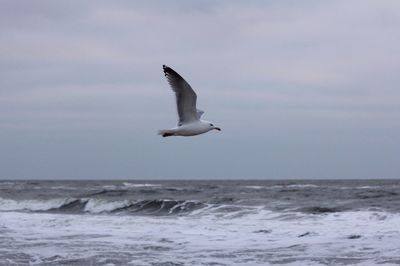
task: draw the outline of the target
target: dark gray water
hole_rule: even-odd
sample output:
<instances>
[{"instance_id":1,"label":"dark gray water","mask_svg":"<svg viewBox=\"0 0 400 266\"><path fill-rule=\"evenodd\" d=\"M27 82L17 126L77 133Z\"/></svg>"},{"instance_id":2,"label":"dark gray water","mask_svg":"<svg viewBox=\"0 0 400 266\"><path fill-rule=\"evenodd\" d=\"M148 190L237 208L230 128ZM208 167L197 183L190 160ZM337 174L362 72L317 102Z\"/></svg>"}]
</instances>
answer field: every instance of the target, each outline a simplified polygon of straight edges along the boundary
<instances>
[{"instance_id":1,"label":"dark gray water","mask_svg":"<svg viewBox=\"0 0 400 266\"><path fill-rule=\"evenodd\" d=\"M399 265L400 258L400 180L342 180L328 181L304 180L300 181L17 181L0 181L0 265L258 265L282 264L289 265Z\"/></svg>"}]
</instances>

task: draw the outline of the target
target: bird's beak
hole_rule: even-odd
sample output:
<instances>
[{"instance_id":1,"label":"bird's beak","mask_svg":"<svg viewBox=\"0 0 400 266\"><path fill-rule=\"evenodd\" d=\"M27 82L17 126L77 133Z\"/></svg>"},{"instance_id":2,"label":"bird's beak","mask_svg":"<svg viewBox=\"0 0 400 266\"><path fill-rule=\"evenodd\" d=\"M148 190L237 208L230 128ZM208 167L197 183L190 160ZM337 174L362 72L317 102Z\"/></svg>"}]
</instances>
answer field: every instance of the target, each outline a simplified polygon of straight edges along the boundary
<instances>
[{"instance_id":1,"label":"bird's beak","mask_svg":"<svg viewBox=\"0 0 400 266\"><path fill-rule=\"evenodd\" d=\"M220 131L221 131L221 128L217 127L216 127L213 129Z\"/></svg>"}]
</instances>

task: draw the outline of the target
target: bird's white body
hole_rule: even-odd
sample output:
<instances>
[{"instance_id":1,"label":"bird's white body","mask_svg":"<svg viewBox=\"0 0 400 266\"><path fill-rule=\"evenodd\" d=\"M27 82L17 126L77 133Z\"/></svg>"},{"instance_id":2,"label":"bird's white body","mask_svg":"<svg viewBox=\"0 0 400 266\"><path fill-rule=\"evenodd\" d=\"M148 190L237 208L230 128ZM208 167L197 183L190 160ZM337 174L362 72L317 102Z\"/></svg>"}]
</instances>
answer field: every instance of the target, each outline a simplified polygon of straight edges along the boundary
<instances>
[{"instance_id":1,"label":"bird's white body","mask_svg":"<svg viewBox=\"0 0 400 266\"><path fill-rule=\"evenodd\" d=\"M211 130L215 129L219 131L221 130L220 128L215 126L211 123L207 121L200 119L204 112L196 108L197 95L188 83L176 72L168 66L163 65L164 73L173 91L175 92L177 108L179 118L177 127L165 130L159 130L159 135L162 135L163 137L174 136L193 136L205 133Z\"/></svg>"},{"instance_id":2,"label":"bird's white body","mask_svg":"<svg viewBox=\"0 0 400 266\"><path fill-rule=\"evenodd\" d=\"M205 133L215 128L209 125L211 124L211 123L207 121L200 120L198 121L194 121L190 123L184 124L180 126L166 130L161 130L160 129L159 134L165 136L193 136Z\"/></svg>"}]
</instances>

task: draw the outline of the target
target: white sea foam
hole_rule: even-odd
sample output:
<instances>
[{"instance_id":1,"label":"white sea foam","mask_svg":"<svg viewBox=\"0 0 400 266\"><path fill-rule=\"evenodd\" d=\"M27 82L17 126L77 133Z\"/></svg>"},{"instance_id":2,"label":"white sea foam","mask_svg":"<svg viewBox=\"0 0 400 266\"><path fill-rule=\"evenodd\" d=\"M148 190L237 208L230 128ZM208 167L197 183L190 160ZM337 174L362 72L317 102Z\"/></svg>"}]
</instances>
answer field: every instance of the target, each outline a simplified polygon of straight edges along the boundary
<instances>
[{"instance_id":1,"label":"white sea foam","mask_svg":"<svg viewBox=\"0 0 400 266\"><path fill-rule=\"evenodd\" d=\"M31 258L31 262L49 261L64 265L63 260L74 259L83 265L86 258L86 264L98 265L108 256L121 263L111 262L117 265L131 265L177 264L200 265L204 263L230 265L264 265L284 263L288 265L340 265L344 264L359 265L390 265L395 263L390 261L400 260L400 247L398 243L400 236L400 214L361 211L334 213L320 216L303 214L295 220L280 220L275 212L260 209L259 211L243 216L230 217L200 216L193 215L172 217L94 215L77 215L33 213L0 212L0 227L3 239L0 245L0 252L20 252ZM0 256L0 264L5 263L6 257Z\"/></svg>"},{"instance_id":2,"label":"white sea foam","mask_svg":"<svg viewBox=\"0 0 400 266\"><path fill-rule=\"evenodd\" d=\"M145 183L141 184L139 183L135 183L123 182L123 185L126 187L138 188L139 187L160 187L163 185L159 184L153 184Z\"/></svg>"},{"instance_id":3,"label":"white sea foam","mask_svg":"<svg viewBox=\"0 0 400 266\"><path fill-rule=\"evenodd\" d=\"M79 189L79 187L63 186L52 186L51 189L58 190L58 189L63 190L75 190Z\"/></svg>"},{"instance_id":4,"label":"white sea foam","mask_svg":"<svg viewBox=\"0 0 400 266\"><path fill-rule=\"evenodd\" d=\"M382 186L355 186L357 187L349 186L342 186L337 188L340 188L338 189L346 190L350 190L357 189L361 190L368 189L374 190L375 189L382 189ZM394 188L397 187L393 185L390 187Z\"/></svg>"},{"instance_id":5,"label":"white sea foam","mask_svg":"<svg viewBox=\"0 0 400 266\"><path fill-rule=\"evenodd\" d=\"M252 185L254 186L243 186L244 188L255 189L262 189L266 187L264 186L258 186Z\"/></svg>"},{"instance_id":6,"label":"white sea foam","mask_svg":"<svg viewBox=\"0 0 400 266\"><path fill-rule=\"evenodd\" d=\"M85 206L84 211L91 213L97 213L108 212L116 210L120 208L123 208L128 206L131 205L131 202L127 200L117 201L111 201L100 199L88 199L88 200Z\"/></svg>"},{"instance_id":7,"label":"white sea foam","mask_svg":"<svg viewBox=\"0 0 400 266\"><path fill-rule=\"evenodd\" d=\"M114 190L121 189L121 186L113 185L102 185L101 187L104 189L110 190Z\"/></svg>"},{"instance_id":8,"label":"white sea foam","mask_svg":"<svg viewBox=\"0 0 400 266\"><path fill-rule=\"evenodd\" d=\"M355 188L357 189L382 189L382 186L359 186L357 187Z\"/></svg>"},{"instance_id":9,"label":"white sea foam","mask_svg":"<svg viewBox=\"0 0 400 266\"><path fill-rule=\"evenodd\" d=\"M292 188L317 188L320 186L313 184L290 184L292 185L288 185L285 187Z\"/></svg>"},{"instance_id":10,"label":"white sea foam","mask_svg":"<svg viewBox=\"0 0 400 266\"><path fill-rule=\"evenodd\" d=\"M102 188L110 190L126 189L133 188L155 188L162 187L162 185L160 184L142 183L137 183L123 182L122 185L102 185Z\"/></svg>"},{"instance_id":11,"label":"white sea foam","mask_svg":"<svg viewBox=\"0 0 400 266\"><path fill-rule=\"evenodd\" d=\"M379 191L367 192L376 183L318 183L312 184L308 181L297 184L293 182L268 183L244 182L234 186L219 184L210 186L172 183L150 184L123 183L119 182L97 182L93 185L75 186L82 191L53 191L47 196L60 195L58 199L40 200L44 191L30 189L38 186L63 190L64 183L36 184L21 183L17 193L13 194L7 191L0 200L0 265L138 265L292 265L394 265L400 261L400 227L400 215L397 211L397 195L392 187L382 186L384 197L373 199L374 209L369 201L360 200L360 195L381 195ZM328 192L321 197L320 193L297 193L303 189L311 191L321 186ZM14 197L22 195L36 200L5 199L6 195ZM351 187L355 191L342 191L338 189L343 186ZM44 211L58 208L57 213L25 211ZM176 193L175 186L182 190ZM109 189L119 190L110 193ZM266 192L262 189L275 189ZM148 193L155 190L161 193ZM26 195L20 189L26 189Z\"/></svg>"}]
</instances>

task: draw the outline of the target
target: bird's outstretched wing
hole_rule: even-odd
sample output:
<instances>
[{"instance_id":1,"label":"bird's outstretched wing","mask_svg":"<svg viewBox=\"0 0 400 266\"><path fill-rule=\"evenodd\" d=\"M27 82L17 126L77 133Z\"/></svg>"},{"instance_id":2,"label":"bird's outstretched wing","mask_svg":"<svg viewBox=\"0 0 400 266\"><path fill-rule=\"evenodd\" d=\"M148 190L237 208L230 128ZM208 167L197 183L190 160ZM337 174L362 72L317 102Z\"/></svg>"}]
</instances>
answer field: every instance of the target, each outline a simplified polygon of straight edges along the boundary
<instances>
[{"instance_id":1,"label":"bird's outstretched wing","mask_svg":"<svg viewBox=\"0 0 400 266\"><path fill-rule=\"evenodd\" d=\"M197 96L189 84L176 72L171 68L163 64L163 70L166 77L173 91L175 92L176 98L177 109L179 118L178 124L179 126L183 124L192 122L198 120L203 112L196 109L196 104Z\"/></svg>"}]
</instances>

